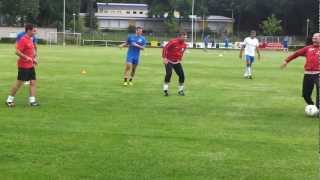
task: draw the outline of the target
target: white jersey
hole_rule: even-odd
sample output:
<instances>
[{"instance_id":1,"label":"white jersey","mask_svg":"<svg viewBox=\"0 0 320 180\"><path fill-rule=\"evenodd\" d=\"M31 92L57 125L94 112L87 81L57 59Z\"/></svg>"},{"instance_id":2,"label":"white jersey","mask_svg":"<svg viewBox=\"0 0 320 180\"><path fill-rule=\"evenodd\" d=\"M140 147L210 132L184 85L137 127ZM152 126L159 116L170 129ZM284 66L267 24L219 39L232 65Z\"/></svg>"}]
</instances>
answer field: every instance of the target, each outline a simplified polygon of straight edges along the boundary
<instances>
[{"instance_id":1,"label":"white jersey","mask_svg":"<svg viewBox=\"0 0 320 180\"><path fill-rule=\"evenodd\" d=\"M243 43L243 44L245 47L245 55L254 56L255 56L255 52L257 47L259 46L259 42L257 38L253 38L253 39L250 37L246 37Z\"/></svg>"}]
</instances>

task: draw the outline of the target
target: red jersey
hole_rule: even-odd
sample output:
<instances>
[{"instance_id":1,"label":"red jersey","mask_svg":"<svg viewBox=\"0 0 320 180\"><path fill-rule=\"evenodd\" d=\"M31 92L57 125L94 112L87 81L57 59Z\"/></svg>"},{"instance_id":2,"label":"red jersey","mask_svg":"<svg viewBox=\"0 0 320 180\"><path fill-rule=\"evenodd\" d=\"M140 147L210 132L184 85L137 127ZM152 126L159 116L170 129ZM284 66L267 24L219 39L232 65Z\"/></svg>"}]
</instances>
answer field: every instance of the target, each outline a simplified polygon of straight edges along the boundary
<instances>
[{"instance_id":1,"label":"red jersey","mask_svg":"<svg viewBox=\"0 0 320 180\"><path fill-rule=\"evenodd\" d=\"M306 62L304 67L305 71L320 71L319 62L319 46L311 45L298 50L293 54L286 59L287 64L288 63L296 58L300 56L305 56L306 58Z\"/></svg>"},{"instance_id":2,"label":"red jersey","mask_svg":"<svg viewBox=\"0 0 320 180\"><path fill-rule=\"evenodd\" d=\"M185 42L179 38L176 38L171 40L164 46L163 50L162 57L168 59L168 61L173 63L177 63L181 62L185 49L186 51L187 46Z\"/></svg>"},{"instance_id":3,"label":"red jersey","mask_svg":"<svg viewBox=\"0 0 320 180\"><path fill-rule=\"evenodd\" d=\"M35 47L31 37L30 37L26 35L21 38L21 39L17 44L17 50L18 50L23 54L33 59L31 60L33 61L28 61L27 59L20 57L18 60L17 64L19 68L24 68L26 69L34 67L35 48Z\"/></svg>"}]
</instances>

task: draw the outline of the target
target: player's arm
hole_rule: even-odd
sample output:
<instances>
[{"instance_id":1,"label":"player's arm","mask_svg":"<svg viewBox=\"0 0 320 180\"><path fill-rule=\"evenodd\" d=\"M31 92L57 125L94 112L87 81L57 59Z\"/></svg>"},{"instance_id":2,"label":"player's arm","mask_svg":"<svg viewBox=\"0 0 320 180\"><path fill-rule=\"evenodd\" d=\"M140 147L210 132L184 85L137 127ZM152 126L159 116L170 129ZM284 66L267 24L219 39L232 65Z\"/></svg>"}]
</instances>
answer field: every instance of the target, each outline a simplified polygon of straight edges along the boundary
<instances>
[{"instance_id":1,"label":"player's arm","mask_svg":"<svg viewBox=\"0 0 320 180\"><path fill-rule=\"evenodd\" d=\"M291 55L286 58L283 63L280 67L282 69L286 68L288 64L289 63L295 59L300 56L305 56L305 55L307 51L308 47L304 47L304 48L298 50Z\"/></svg>"},{"instance_id":2,"label":"player's arm","mask_svg":"<svg viewBox=\"0 0 320 180\"><path fill-rule=\"evenodd\" d=\"M239 54L239 58L242 59L243 55L243 50L244 52L245 45L241 45L240 53Z\"/></svg>"},{"instance_id":3,"label":"player's arm","mask_svg":"<svg viewBox=\"0 0 320 180\"><path fill-rule=\"evenodd\" d=\"M256 49L256 51L258 55L258 60L262 59L261 58L261 56L259 46L257 46Z\"/></svg>"},{"instance_id":4,"label":"player's arm","mask_svg":"<svg viewBox=\"0 0 320 180\"><path fill-rule=\"evenodd\" d=\"M18 48L16 48L16 52L15 53L17 56L27 60L28 61L33 61L33 59L31 57L27 56L21 52L22 51Z\"/></svg>"},{"instance_id":5,"label":"player's arm","mask_svg":"<svg viewBox=\"0 0 320 180\"><path fill-rule=\"evenodd\" d=\"M118 46L121 48L129 46L128 45L128 43L126 42L123 43Z\"/></svg>"},{"instance_id":6,"label":"player's arm","mask_svg":"<svg viewBox=\"0 0 320 180\"><path fill-rule=\"evenodd\" d=\"M142 50L146 47L136 44L138 43L133 42L131 45L140 49Z\"/></svg>"},{"instance_id":7,"label":"player's arm","mask_svg":"<svg viewBox=\"0 0 320 180\"><path fill-rule=\"evenodd\" d=\"M163 47L162 55L163 63L166 64L168 63L167 54L167 45Z\"/></svg>"}]
</instances>

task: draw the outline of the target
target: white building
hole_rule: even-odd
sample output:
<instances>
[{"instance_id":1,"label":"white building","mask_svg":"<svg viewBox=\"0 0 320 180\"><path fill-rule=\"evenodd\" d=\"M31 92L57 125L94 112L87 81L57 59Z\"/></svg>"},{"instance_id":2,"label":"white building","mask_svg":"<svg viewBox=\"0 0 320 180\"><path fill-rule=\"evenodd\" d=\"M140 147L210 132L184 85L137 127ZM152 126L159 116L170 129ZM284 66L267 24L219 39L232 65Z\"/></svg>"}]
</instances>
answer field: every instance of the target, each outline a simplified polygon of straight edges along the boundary
<instances>
[{"instance_id":1,"label":"white building","mask_svg":"<svg viewBox=\"0 0 320 180\"><path fill-rule=\"evenodd\" d=\"M140 4L120 3L97 3L97 11L96 16L99 17L105 16L108 17L128 17L133 18L131 17L138 18L147 18L148 16L148 5L146 4Z\"/></svg>"},{"instance_id":2,"label":"white building","mask_svg":"<svg viewBox=\"0 0 320 180\"><path fill-rule=\"evenodd\" d=\"M165 30L164 18L150 18L148 15L148 4L115 3L97 3L97 11L95 15L97 17L99 26L100 29L119 30L126 30L130 25L135 26L140 26L149 31L161 32ZM233 27L233 19L228 17L220 16L209 16L204 20L198 17L195 21L195 31L202 31L203 27L208 28L213 32L222 33L232 33ZM190 32L191 30L191 20L181 20L180 23L181 29ZM178 22L179 13L175 11L175 17L177 17Z\"/></svg>"}]
</instances>

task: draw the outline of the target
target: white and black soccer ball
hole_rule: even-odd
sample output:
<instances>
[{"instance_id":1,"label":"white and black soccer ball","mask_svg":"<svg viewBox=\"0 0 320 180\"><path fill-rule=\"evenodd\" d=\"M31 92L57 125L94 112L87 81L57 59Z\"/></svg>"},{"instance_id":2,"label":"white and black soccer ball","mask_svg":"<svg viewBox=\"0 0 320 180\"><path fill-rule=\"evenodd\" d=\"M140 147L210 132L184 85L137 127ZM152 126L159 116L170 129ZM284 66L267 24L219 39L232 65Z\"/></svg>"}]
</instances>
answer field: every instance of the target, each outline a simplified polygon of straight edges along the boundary
<instances>
[{"instance_id":1,"label":"white and black soccer ball","mask_svg":"<svg viewBox=\"0 0 320 180\"><path fill-rule=\"evenodd\" d=\"M318 108L314 105L307 105L305 108L305 114L310 117L314 117L318 115L319 112Z\"/></svg>"}]
</instances>

